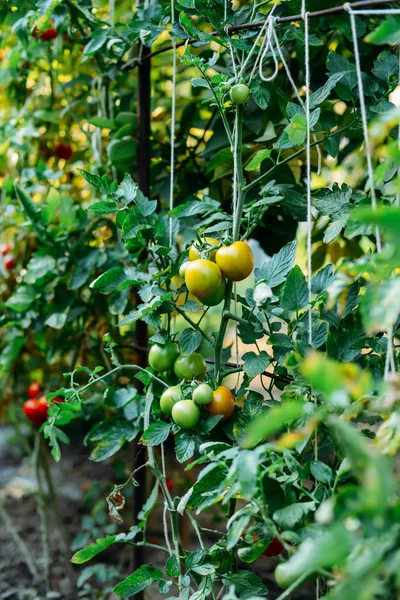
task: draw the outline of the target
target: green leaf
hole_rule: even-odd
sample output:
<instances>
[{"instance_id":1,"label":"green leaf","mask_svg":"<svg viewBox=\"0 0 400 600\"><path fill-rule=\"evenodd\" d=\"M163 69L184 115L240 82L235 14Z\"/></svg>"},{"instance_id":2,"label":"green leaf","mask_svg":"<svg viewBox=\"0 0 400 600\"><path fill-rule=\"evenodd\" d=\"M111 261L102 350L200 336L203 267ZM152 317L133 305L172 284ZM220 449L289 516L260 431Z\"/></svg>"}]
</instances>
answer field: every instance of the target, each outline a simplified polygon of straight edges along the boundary
<instances>
[{"instance_id":1,"label":"green leaf","mask_svg":"<svg viewBox=\"0 0 400 600\"><path fill-rule=\"evenodd\" d=\"M304 410L304 402L300 401L287 401L278 406L266 410L259 416L250 422L247 433L240 441L240 445L245 448L252 448L262 441L267 440L273 435L280 431L302 415Z\"/></svg>"},{"instance_id":2,"label":"green leaf","mask_svg":"<svg viewBox=\"0 0 400 600\"><path fill-rule=\"evenodd\" d=\"M165 570L168 576L171 577L178 577L180 573L180 569L179 565L175 556L170 556L167 561L165 566Z\"/></svg>"},{"instance_id":3,"label":"green leaf","mask_svg":"<svg viewBox=\"0 0 400 600\"><path fill-rule=\"evenodd\" d=\"M252 379L261 374L266 368L270 362L270 358L266 351L262 351L258 354L252 352L248 352L243 355L244 365L243 369L246 374Z\"/></svg>"},{"instance_id":4,"label":"green leaf","mask_svg":"<svg viewBox=\"0 0 400 600\"><path fill-rule=\"evenodd\" d=\"M398 59L395 55L390 52L385 50L378 57L374 62L374 66L372 70L375 76L384 81L388 82L393 76L398 74L399 67L399 63Z\"/></svg>"},{"instance_id":5,"label":"green leaf","mask_svg":"<svg viewBox=\"0 0 400 600\"><path fill-rule=\"evenodd\" d=\"M26 283L31 284L40 283L39 279L40 280L44 279L49 273L53 278L56 271L56 261L54 257L46 254L42 254L41 252L37 252L30 260L27 266L27 272L24 278Z\"/></svg>"},{"instance_id":6,"label":"green leaf","mask_svg":"<svg viewBox=\"0 0 400 600\"><path fill-rule=\"evenodd\" d=\"M104 294L109 294L116 290L120 284L126 280L126 275L124 269L121 267L115 267L110 269L91 282L90 287L99 291Z\"/></svg>"},{"instance_id":7,"label":"green leaf","mask_svg":"<svg viewBox=\"0 0 400 600\"><path fill-rule=\"evenodd\" d=\"M269 261L263 265L262 269L256 269L256 279L258 280L265 279L266 283L272 288L276 287L285 281L286 276L289 272L292 269L296 254L296 240L294 240L282 248L278 253L273 255Z\"/></svg>"},{"instance_id":8,"label":"green leaf","mask_svg":"<svg viewBox=\"0 0 400 600\"><path fill-rule=\"evenodd\" d=\"M365 327L367 334L371 334L386 330L389 326L393 326L397 320L400 313L400 277L379 284L371 281L366 287L365 293L361 298L360 308L364 327Z\"/></svg>"},{"instance_id":9,"label":"green leaf","mask_svg":"<svg viewBox=\"0 0 400 600\"><path fill-rule=\"evenodd\" d=\"M222 577L223 584L229 589L233 585L238 598L251 600L255 595L266 596L268 591L259 576L252 572L247 570L241 570L236 573L231 573Z\"/></svg>"},{"instance_id":10,"label":"green leaf","mask_svg":"<svg viewBox=\"0 0 400 600\"><path fill-rule=\"evenodd\" d=\"M175 437L175 447L176 457L179 462L183 463L187 461L194 456L196 449L196 441L194 437L190 433L180 430Z\"/></svg>"},{"instance_id":11,"label":"green leaf","mask_svg":"<svg viewBox=\"0 0 400 600\"><path fill-rule=\"evenodd\" d=\"M312 109L321 104L329 97L330 93L336 86L339 81L343 78L344 74L343 72L339 73L335 73L329 77L327 81L324 86L315 91L310 97L310 108Z\"/></svg>"},{"instance_id":12,"label":"green leaf","mask_svg":"<svg viewBox=\"0 0 400 600\"><path fill-rule=\"evenodd\" d=\"M159 420L149 426L143 434L141 438L141 443L147 446L156 446L161 444L166 441L171 431L172 423Z\"/></svg>"},{"instance_id":13,"label":"green leaf","mask_svg":"<svg viewBox=\"0 0 400 600\"><path fill-rule=\"evenodd\" d=\"M108 214L115 212L116 212L117 208L115 202L109 201L102 201L93 204L87 209L89 213L90 212L97 215Z\"/></svg>"},{"instance_id":14,"label":"green leaf","mask_svg":"<svg viewBox=\"0 0 400 600\"><path fill-rule=\"evenodd\" d=\"M265 149L258 151L256 154L248 164L245 168L246 171L253 171L259 167L263 160L264 160L270 157L271 151L270 149Z\"/></svg>"},{"instance_id":15,"label":"green leaf","mask_svg":"<svg viewBox=\"0 0 400 600\"><path fill-rule=\"evenodd\" d=\"M16 312L23 312L29 309L35 301L39 296L35 288L31 286L24 285L20 285L11 297L7 301L5 304L7 307Z\"/></svg>"},{"instance_id":16,"label":"green leaf","mask_svg":"<svg viewBox=\"0 0 400 600\"><path fill-rule=\"evenodd\" d=\"M71 560L72 564L82 564L90 560L95 556L102 552L115 543L117 539L117 535L110 535L103 538L97 539L95 543L89 545L74 554Z\"/></svg>"},{"instance_id":17,"label":"green leaf","mask_svg":"<svg viewBox=\"0 0 400 600\"><path fill-rule=\"evenodd\" d=\"M311 461L310 469L312 474L317 481L328 484L332 481L333 477L332 469L326 464L317 460Z\"/></svg>"},{"instance_id":18,"label":"green leaf","mask_svg":"<svg viewBox=\"0 0 400 600\"><path fill-rule=\"evenodd\" d=\"M196 351L200 346L202 341L202 337L201 332L190 328L186 328L181 332L179 339L179 345L181 350L184 355L188 355Z\"/></svg>"},{"instance_id":19,"label":"green leaf","mask_svg":"<svg viewBox=\"0 0 400 600\"><path fill-rule=\"evenodd\" d=\"M300 503L295 503L277 510L274 512L273 517L276 522L281 529L293 529L303 518L306 515L311 511L315 511L316 507L316 502L298 502Z\"/></svg>"},{"instance_id":20,"label":"green leaf","mask_svg":"<svg viewBox=\"0 0 400 600\"><path fill-rule=\"evenodd\" d=\"M101 128L110 129L115 129L116 127L115 123L113 120L105 118L106 117L95 116L89 120L89 123L93 125Z\"/></svg>"},{"instance_id":21,"label":"green leaf","mask_svg":"<svg viewBox=\"0 0 400 600\"><path fill-rule=\"evenodd\" d=\"M135 425L127 421L120 421L113 424L108 424L99 442L90 455L90 459L96 462L101 462L112 456L119 451L126 442L131 441L139 434L139 425Z\"/></svg>"},{"instance_id":22,"label":"green leaf","mask_svg":"<svg viewBox=\"0 0 400 600\"><path fill-rule=\"evenodd\" d=\"M105 43L107 39L107 35L108 29L98 29L94 31L93 30L91 39L85 47L83 52L85 56L91 56L97 52Z\"/></svg>"},{"instance_id":23,"label":"green leaf","mask_svg":"<svg viewBox=\"0 0 400 600\"><path fill-rule=\"evenodd\" d=\"M123 598L127 598L137 594L145 589L155 582L163 580L163 575L161 570L151 565L144 565L137 570L126 579L115 587L113 590L114 593Z\"/></svg>"},{"instance_id":24,"label":"green leaf","mask_svg":"<svg viewBox=\"0 0 400 600\"><path fill-rule=\"evenodd\" d=\"M400 44L400 16L395 15L391 15L384 21L380 24L376 30L371 33L366 37L366 41L372 44L381 45L388 44L392 45L396 44Z\"/></svg>"},{"instance_id":25,"label":"green leaf","mask_svg":"<svg viewBox=\"0 0 400 600\"><path fill-rule=\"evenodd\" d=\"M251 94L255 102L261 110L265 110L268 106L270 98L270 93L265 83L261 81L257 78L253 78L250 84L250 88Z\"/></svg>"},{"instance_id":26,"label":"green leaf","mask_svg":"<svg viewBox=\"0 0 400 600\"><path fill-rule=\"evenodd\" d=\"M282 299L282 303L285 308L290 311L296 312L305 307L308 303L308 288L306 279L300 267L296 265L290 273L287 279Z\"/></svg>"},{"instance_id":27,"label":"green leaf","mask_svg":"<svg viewBox=\"0 0 400 600\"><path fill-rule=\"evenodd\" d=\"M305 115L297 113L286 128L285 131L293 145L296 146L303 144L306 138L307 134L307 126L306 119Z\"/></svg>"},{"instance_id":28,"label":"green leaf","mask_svg":"<svg viewBox=\"0 0 400 600\"><path fill-rule=\"evenodd\" d=\"M109 176L105 175L101 177L97 174L93 174L82 169L78 169L82 176L92 185L102 193L109 195L115 192L117 188L116 182L113 182Z\"/></svg>"}]
</instances>

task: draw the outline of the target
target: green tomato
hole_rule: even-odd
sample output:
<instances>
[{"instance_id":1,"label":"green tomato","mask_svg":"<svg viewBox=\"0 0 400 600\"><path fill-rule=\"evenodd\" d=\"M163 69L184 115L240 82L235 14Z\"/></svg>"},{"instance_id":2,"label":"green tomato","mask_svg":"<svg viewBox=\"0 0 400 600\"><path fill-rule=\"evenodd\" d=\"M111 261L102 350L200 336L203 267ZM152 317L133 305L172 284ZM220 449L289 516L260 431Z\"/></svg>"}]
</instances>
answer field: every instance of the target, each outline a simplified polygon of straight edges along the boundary
<instances>
[{"instance_id":1,"label":"green tomato","mask_svg":"<svg viewBox=\"0 0 400 600\"><path fill-rule=\"evenodd\" d=\"M250 94L250 90L246 85L242 84L236 84L231 88L230 93L230 97L233 103L239 105L246 103L248 99Z\"/></svg>"},{"instance_id":2,"label":"green tomato","mask_svg":"<svg viewBox=\"0 0 400 600\"><path fill-rule=\"evenodd\" d=\"M220 284L216 291L211 295L207 297L202 299L202 303L207 306L216 306L221 303L225 296L226 288L226 283L225 279L222 279Z\"/></svg>"},{"instance_id":3,"label":"green tomato","mask_svg":"<svg viewBox=\"0 0 400 600\"><path fill-rule=\"evenodd\" d=\"M183 279L185 278L185 274L187 269L190 264L190 261L183 262L179 269L179 274Z\"/></svg>"},{"instance_id":4,"label":"green tomato","mask_svg":"<svg viewBox=\"0 0 400 600\"><path fill-rule=\"evenodd\" d=\"M206 363L203 357L198 353L194 352L187 356L179 356L176 360L174 366L174 371L179 380L183 379L188 380L199 377L205 374L207 369Z\"/></svg>"},{"instance_id":5,"label":"green tomato","mask_svg":"<svg viewBox=\"0 0 400 600\"><path fill-rule=\"evenodd\" d=\"M221 92L225 93L231 90L231 84L227 83L223 83L225 84L220 85L220 88Z\"/></svg>"},{"instance_id":6,"label":"green tomato","mask_svg":"<svg viewBox=\"0 0 400 600\"><path fill-rule=\"evenodd\" d=\"M208 384L204 383L198 386L193 392L192 398L197 404L202 405L207 405L212 401L213 397L213 390Z\"/></svg>"},{"instance_id":7,"label":"green tomato","mask_svg":"<svg viewBox=\"0 0 400 600\"><path fill-rule=\"evenodd\" d=\"M172 418L175 423L181 428L190 429L194 427L198 422L200 418L200 410L198 406L191 400L182 400L173 405L172 411Z\"/></svg>"},{"instance_id":8,"label":"green tomato","mask_svg":"<svg viewBox=\"0 0 400 600\"><path fill-rule=\"evenodd\" d=\"M150 349L148 358L149 364L154 370L162 372L171 369L175 361L179 354L177 348L171 341L167 341L165 345L154 344Z\"/></svg>"},{"instance_id":9,"label":"green tomato","mask_svg":"<svg viewBox=\"0 0 400 600\"><path fill-rule=\"evenodd\" d=\"M183 399L180 387L178 386L172 386L163 392L160 399L160 408L165 414L170 416L172 412L172 409L175 403Z\"/></svg>"}]
</instances>

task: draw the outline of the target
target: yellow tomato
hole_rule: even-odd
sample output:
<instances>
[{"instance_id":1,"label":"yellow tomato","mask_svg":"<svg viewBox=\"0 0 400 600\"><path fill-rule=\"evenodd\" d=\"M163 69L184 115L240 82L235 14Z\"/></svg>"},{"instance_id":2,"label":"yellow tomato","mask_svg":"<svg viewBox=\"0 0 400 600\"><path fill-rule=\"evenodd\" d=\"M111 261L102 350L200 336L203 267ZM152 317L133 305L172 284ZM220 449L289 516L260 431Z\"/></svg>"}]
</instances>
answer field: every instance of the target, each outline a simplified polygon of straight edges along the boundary
<instances>
[{"instance_id":1,"label":"yellow tomato","mask_svg":"<svg viewBox=\"0 0 400 600\"><path fill-rule=\"evenodd\" d=\"M245 279L252 272L254 265L253 253L247 243L239 241L227 246L222 247L216 251L216 262L225 278L231 281L240 281Z\"/></svg>"},{"instance_id":2,"label":"yellow tomato","mask_svg":"<svg viewBox=\"0 0 400 600\"><path fill-rule=\"evenodd\" d=\"M185 274L185 281L189 292L199 298L207 298L216 292L221 282L221 272L218 266L209 260L205 259L199 259L190 263Z\"/></svg>"}]
</instances>

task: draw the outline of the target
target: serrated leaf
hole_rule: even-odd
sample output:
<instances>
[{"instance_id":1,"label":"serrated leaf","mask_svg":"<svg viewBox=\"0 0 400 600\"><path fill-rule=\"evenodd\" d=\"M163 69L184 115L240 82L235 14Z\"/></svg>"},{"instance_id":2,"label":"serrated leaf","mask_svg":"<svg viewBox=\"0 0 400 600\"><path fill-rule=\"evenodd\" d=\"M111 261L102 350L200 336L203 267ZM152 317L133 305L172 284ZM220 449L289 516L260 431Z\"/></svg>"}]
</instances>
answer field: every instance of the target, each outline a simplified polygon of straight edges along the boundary
<instances>
[{"instance_id":1,"label":"serrated leaf","mask_svg":"<svg viewBox=\"0 0 400 600\"><path fill-rule=\"evenodd\" d=\"M261 374L266 368L270 362L270 358L266 351L262 351L258 354L252 352L248 352L243 355L244 364L243 367L244 372L252 379Z\"/></svg>"},{"instance_id":2,"label":"serrated leaf","mask_svg":"<svg viewBox=\"0 0 400 600\"><path fill-rule=\"evenodd\" d=\"M97 539L95 543L89 545L74 554L71 560L72 564L82 564L90 560L94 557L108 548L116 542L117 536L115 535L110 535L103 538Z\"/></svg>"},{"instance_id":3,"label":"serrated leaf","mask_svg":"<svg viewBox=\"0 0 400 600\"><path fill-rule=\"evenodd\" d=\"M187 328L183 330L179 338L179 345L181 350L183 354L188 355L196 351L200 346L202 341L202 337L201 332L193 329Z\"/></svg>"},{"instance_id":4,"label":"serrated leaf","mask_svg":"<svg viewBox=\"0 0 400 600\"><path fill-rule=\"evenodd\" d=\"M171 423L159 420L149 426L143 434L141 438L141 443L147 446L156 446L161 444L166 441L170 433L172 425Z\"/></svg>"},{"instance_id":5,"label":"serrated leaf","mask_svg":"<svg viewBox=\"0 0 400 600\"><path fill-rule=\"evenodd\" d=\"M285 308L290 311L296 312L305 307L308 303L308 288L306 279L299 266L296 265L289 274L286 283L282 299L282 303Z\"/></svg>"},{"instance_id":6,"label":"serrated leaf","mask_svg":"<svg viewBox=\"0 0 400 600\"><path fill-rule=\"evenodd\" d=\"M265 279L267 284L272 288L276 287L285 281L286 276L290 271L292 269L296 254L296 240L294 240L285 246L266 263L262 267L260 275L257 279Z\"/></svg>"},{"instance_id":7,"label":"serrated leaf","mask_svg":"<svg viewBox=\"0 0 400 600\"><path fill-rule=\"evenodd\" d=\"M123 598L127 598L137 594L145 589L155 582L163 580L163 575L161 570L151 565L144 565L138 569L121 583L116 586L113 590L114 593Z\"/></svg>"}]
</instances>

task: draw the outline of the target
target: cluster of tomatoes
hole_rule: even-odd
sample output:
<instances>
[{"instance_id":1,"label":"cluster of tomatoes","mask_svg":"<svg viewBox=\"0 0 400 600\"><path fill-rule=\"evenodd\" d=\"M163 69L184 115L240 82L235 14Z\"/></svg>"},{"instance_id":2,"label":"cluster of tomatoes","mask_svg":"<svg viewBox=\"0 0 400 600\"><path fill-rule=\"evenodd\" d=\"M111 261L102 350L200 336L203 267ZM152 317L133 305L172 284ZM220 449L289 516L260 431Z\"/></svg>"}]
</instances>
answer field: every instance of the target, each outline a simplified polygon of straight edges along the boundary
<instances>
[{"instance_id":1,"label":"cluster of tomatoes","mask_svg":"<svg viewBox=\"0 0 400 600\"><path fill-rule=\"evenodd\" d=\"M11 271L16 268L17 262L15 257L12 253L13 246L8 243L4 243L0 248L0 253L3 257L3 263L4 267L7 271Z\"/></svg>"},{"instance_id":2,"label":"cluster of tomatoes","mask_svg":"<svg viewBox=\"0 0 400 600\"><path fill-rule=\"evenodd\" d=\"M179 273L184 279L189 292L201 300L205 306L216 306L224 299L226 288L226 280L234 282L242 281L251 274L254 266L254 260L252 252L247 242L238 241L223 247L215 238L205 238L202 242L202 247L201 251L193 244L189 251L189 260L181 265Z\"/></svg>"},{"instance_id":3,"label":"cluster of tomatoes","mask_svg":"<svg viewBox=\"0 0 400 600\"><path fill-rule=\"evenodd\" d=\"M195 384L195 380L205 375L207 369L205 359L196 351L186 356L180 355L172 342L167 341L165 345L154 344L151 348L149 354L149 364L155 371L164 372L173 368L176 377L183 382L194 382L186 391L184 384L170 387L162 394L160 401L161 410L167 415L172 417L173 421L180 427L188 429L195 427L201 416L200 406L205 406L211 415L222 415L222 420L226 420L232 415L234 408L234 398L229 389L224 386L219 386L214 391L208 383ZM190 393L191 399L184 397Z\"/></svg>"},{"instance_id":4,"label":"cluster of tomatoes","mask_svg":"<svg viewBox=\"0 0 400 600\"><path fill-rule=\"evenodd\" d=\"M31 422L35 426L39 427L47 420L49 405L45 395L41 395L41 385L37 382L32 382L28 388L28 393L29 399L24 402L23 409L25 415ZM51 402L63 402L63 398L55 397Z\"/></svg>"}]
</instances>

